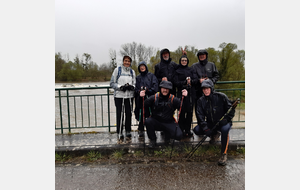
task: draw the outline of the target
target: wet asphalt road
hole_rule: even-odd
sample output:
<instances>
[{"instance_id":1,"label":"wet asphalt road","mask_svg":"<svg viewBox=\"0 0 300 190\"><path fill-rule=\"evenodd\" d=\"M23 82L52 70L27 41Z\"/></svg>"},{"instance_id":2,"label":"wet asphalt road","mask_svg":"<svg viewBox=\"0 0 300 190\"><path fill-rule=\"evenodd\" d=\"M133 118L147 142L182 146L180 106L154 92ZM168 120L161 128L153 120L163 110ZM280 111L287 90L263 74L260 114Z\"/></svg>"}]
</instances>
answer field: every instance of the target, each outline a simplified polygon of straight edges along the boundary
<instances>
[{"instance_id":1,"label":"wet asphalt road","mask_svg":"<svg viewBox=\"0 0 300 190\"><path fill-rule=\"evenodd\" d=\"M172 163L131 164L113 165L97 165L93 164L89 165L80 166L70 165L57 165L55 168L55 190L62 189L90 189L113 190L129 189L146 190L155 190L198 189L223 189L240 190L245 189L245 159L233 159L226 162L228 162L226 166L219 166L214 162L194 162Z\"/></svg>"}]
</instances>

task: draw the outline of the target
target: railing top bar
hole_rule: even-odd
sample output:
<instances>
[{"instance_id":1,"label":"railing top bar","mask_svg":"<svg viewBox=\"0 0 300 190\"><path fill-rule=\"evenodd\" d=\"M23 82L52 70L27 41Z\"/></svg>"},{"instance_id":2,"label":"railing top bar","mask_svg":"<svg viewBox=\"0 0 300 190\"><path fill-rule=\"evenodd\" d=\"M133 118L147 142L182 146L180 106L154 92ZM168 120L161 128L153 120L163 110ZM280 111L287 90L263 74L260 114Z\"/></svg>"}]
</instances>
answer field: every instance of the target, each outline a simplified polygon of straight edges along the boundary
<instances>
[{"instance_id":1,"label":"railing top bar","mask_svg":"<svg viewBox=\"0 0 300 190\"><path fill-rule=\"evenodd\" d=\"M72 87L68 88L64 87L59 88L55 88L55 90L75 90L90 89L103 89L112 88L108 85L102 85L104 86L94 87ZM217 81L216 85L217 84L225 84L240 83L245 83L245 81Z\"/></svg>"},{"instance_id":2,"label":"railing top bar","mask_svg":"<svg viewBox=\"0 0 300 190\"><path fill-rule=\"evenodd\" d=\"M238 83L245 83L245 81L217 81L216 84L225 84Z\"/></svg>"},{"instance_id":3,"label":"railing top bar","mask_svg":"<svg viewBox=\"0 0 300 190\"><path fill-rule=\"evenodd\" d=\"M69 88L63 87L59 88L55 88L55 90L77 90L88 89L86 90L95 89L104 89L111 88L108 84L107 86L93 87L73 87Z\"/></svg>"}]
</instances>

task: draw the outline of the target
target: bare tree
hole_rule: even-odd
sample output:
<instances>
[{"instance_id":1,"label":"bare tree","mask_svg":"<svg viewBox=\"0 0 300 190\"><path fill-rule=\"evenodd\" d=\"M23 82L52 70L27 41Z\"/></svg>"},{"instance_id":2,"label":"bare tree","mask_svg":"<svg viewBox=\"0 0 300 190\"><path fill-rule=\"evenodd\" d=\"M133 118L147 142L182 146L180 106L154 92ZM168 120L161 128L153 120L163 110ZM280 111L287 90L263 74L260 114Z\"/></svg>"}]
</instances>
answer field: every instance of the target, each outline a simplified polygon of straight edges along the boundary
<instances>
[{"instance_id":1,"label":"bare tree","mask_svg":"<svg viewBox=\"0 0 300 190\"><path fill-rule=\"evenodd\" d=\"M109 50L109 54L111 61L111 71L112 73L117 66L116 57L116 50L110 49Z\"/></svg>"}]
</instances>

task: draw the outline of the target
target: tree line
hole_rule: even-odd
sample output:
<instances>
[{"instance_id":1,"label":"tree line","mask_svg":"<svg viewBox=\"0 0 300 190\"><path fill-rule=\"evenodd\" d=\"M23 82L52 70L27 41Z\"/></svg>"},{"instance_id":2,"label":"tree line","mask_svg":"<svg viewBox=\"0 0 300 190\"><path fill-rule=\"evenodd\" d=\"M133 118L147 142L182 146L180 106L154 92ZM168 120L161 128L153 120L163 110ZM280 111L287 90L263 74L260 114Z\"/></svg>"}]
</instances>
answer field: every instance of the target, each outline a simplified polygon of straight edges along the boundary
<instances>
[{"instance_id":1,"label":"tree line","mask_svg":"<svg viewBox=\"0 0 300 190\"><path fill-rule=\"evenodd\" d=\"M92 56L86 52L80 58L78 54L73 61L67 61L62 57L61 52L55 53L55 81L106 81L110 80L111 75L117 64L117 54L116 50L110 49L109 52L110 62L101 64L100 66L95 62L91 61ZM210 47L206 49L208 53L208 61L215 63L220 75L219 81L232 81L245 80L245 50L238 50L236 44L223 42L219 46L220 51ZM137 75L139 74L137 66L140 61L145 61L150 72L154 73L154 66L160 62L160 50L151 46L148 47L140 43L133 42L121 45L119 53L121 58L125 55L129 55L132 59L132 69L134 69ZM170 56L174 62L178 63L179 60L182 55L182 47L187 52L187 56L189 60L189 67L194 63L199 61L196 55L199 50L193 46L184 46L186 47L179 46L174 52L170 51Z\"/></svg>"}]
</instances>

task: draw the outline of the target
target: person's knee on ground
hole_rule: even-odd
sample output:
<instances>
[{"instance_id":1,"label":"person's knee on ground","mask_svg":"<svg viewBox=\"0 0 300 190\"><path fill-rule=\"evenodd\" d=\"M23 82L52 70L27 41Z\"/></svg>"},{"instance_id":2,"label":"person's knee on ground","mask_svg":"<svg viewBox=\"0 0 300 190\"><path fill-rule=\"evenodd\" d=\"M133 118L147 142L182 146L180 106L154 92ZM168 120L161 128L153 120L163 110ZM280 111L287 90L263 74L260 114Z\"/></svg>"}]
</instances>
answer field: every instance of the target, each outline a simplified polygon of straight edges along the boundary
<instances>
[{"instance_id":1,"label":"person's knee on ground","mask_svg":"<svg viewBox=\"0 0 300 190\"><path fill-rule=\"evenodd\" d=\"M197 135L205 135L205 133L202 128L198 125L194 127L193 132Z\"/></svg>"}]
</instances>

